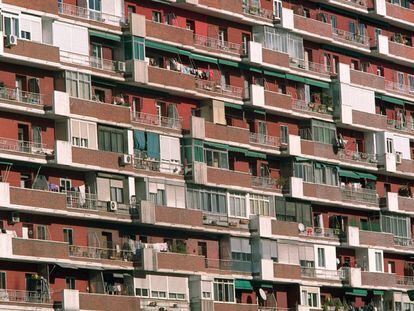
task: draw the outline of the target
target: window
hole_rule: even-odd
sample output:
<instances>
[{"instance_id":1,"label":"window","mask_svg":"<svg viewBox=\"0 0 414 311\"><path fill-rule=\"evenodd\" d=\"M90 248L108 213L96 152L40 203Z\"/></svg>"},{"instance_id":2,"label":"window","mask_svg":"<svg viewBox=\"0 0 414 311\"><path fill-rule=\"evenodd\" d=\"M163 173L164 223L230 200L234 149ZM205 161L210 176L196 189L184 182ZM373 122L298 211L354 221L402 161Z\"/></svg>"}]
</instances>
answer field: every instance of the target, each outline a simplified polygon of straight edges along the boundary
<instances>
[{"instance_id":1,"label":"window","mask_svg":"<svg viewBox=\"0 0 414 311\"><path fill-rule=\"evenodd\" d=\"M4 25L3 27L4 31L4 35L12 35L19 36L19 20L17 15L11 15L4 13Z\"/></svg>"},{"instance_id":2,"label":"window","mask_svg":"<svg viewBox=\"0 0 414 311\"><path fill-rule=\"evenodd\" d=\"M149 201L152 202L158 206L165 206L166 204L166 199L165 190L163 189L157 188L159 189L151 189L149 193Z\"/></svg>"},{"instance_id":3,"label":"window","mask_svg":"<svg viewBox=\"0 0 414 311\"><path fill-rule=\"evenodd\" d=\"M242 34L242 53L244 54L248 54L248 46L250 39L250 35L248 34Z\"/></svg>"},{"instance_id":4,"label":"window","mask_svg":"<svg viewBox=\"0 0 414 311\"><path fill-rule=\"evenodd\" d=\"M387 138L386 143L387 153L391 154L394 153L393 143L393 139L389 138Z\"/></svg>"},{"instance_id":5,"label":"window","mask_svg":"<svg viewBox=\"0 0 414 311\"><path fill-rule=\"evenodd\" d=\"M306 290L302 290L302 303L305 305L312 307L318 307L318 304L317 293L313 293L309 292Z\"/></svg>"},{"instance_id":6,"label":"window","mask_svg":"<svg viewBox=\"0 0 414 311\"><path fill-rule=\"evenodd\" d=\"M93 149L96 149L96 124L78 120L73 120L72 118L71 123L71 127L72 145L74 146Z\"/></svg>"},{"instance_id":7,"label":"window","mask_svg":"<svg viewBox=\"0 0 414 311\"><path fill-rule=\"evenodd\" d=\"M232 238L234 237L230 238L231 251L231 255L233 260L238 261L250 262L251 260L251 248L250 244L249 239L243 238Z\"/></svg>"},{"instance_id":8,"label":"window","mask_svg":"<svg viewBox=\"0 0 414 311\"><path fill-rule=\"evenodd\" d=\"M276 208L276 217L278 220L296 222L305 224L307 226L312 226L312 214L311 205L306 203L286 201L284 198L277 197L275 202Z\"/></svg>"},{"instance_id":9,"label":"window","mask_svg":"<svg viewBox=\"0 0 414 311\"><path fill-rule=\"evenodd\" d=\"M195 22L192 20L186 19L186 29L195 32Z\"/></svg>"},{"instance_id":10,"label":"window","mask_svg":"<svg viewBox=\"0 0 414 311\"><path fill-rule=\"evenodd\" d=\"M123 201L123 188L115 187L111 186L110 189L110 197L111 201L116 201L114 202L122 203Z\"/></svg>"},{"instance_id":11,"label":"window","mask_svg":"<svg viewBox=\"0 0 414 311\"><path fill-rule=\"evenodd\" d=\"M230 216L241 217L246 217L246 204L245 195L243 194L229 193L229 210Z\"/></svg>"},{"instance_id":12,"label":"window","mask_svg":"<svg viewBox=\"0 0 414 311\"><path fill-rule=\"evenodd\" d=\"M382 257L382 253L380 252L375 252L375 271L378 272L382 272L383 270Z\"/></svg>"},{"instance_id":13,"label":"window","mask_svg":"<svg viewBox=\"0 0 414 311\"><path fill-rule=\"evenodd\" d=\"M408 75L408 80L409 92L412 93L414 92L414 75Z\"/></svg>"},{"instance_id":14,"label":"window","mask_svg":"<svg viewBox=\"0 0 414 311\"><path fill-rule=\"evenodd\" d=\"M284 144L288 144L289 134L289 130L287 125L281 125L280 128L281 135L280 133L281 141L281 143Z\"/></svg>"},{"instance_id":15,"label":"window","mask_svg":"<svg viewBox=\"0 0 414 311\"><path fill-rule=\"evenodd\" d=\"M37 126L33 126L32 129L32 140L35 148L41 148L42 146L42 137L41 133L42 131L41 127Z\"/></svg>"},{"instance_id":16,"label":"window","mask_svg":"<svg viewBox=\"0 0 414 311\"><path fill-rule=\"evenodd\" d=\"M152 21L157 23L161 23L162 21L161 12L157 11L152 11Z\"/></svg>"},{"instance_id":17,"label":"window","mask_svg":"<svg viewBox=\"0 0 414 311\"><path fill-rule=\"evenodd\" d=\"M70 191L70 190L72 187L72 183L71 179L61 178L60 179L60 189L59 187L60 192L63 192Z\"/></svg>"},{"instance_id":18,"label":"window","mask_svg":"<svg viewBox=\"0 0 414 311\"><path fill-rule=\"evenodd\" d=\"M89 0L89 9L95 11L101 11L101 0Z\"/></svg>"},{"instance_id":19,"label":"window","mask_svg":"<svg viewBox=\"0 0 414 311\"><path fill-rule=\"evenodd\" d=\"M325 249L323 248L319 248L317 249L318 261L318 267L323 268L327 267L326 266L325 257Z\"/></svg>"},{"instance_id":20,"label":"window","mask_svg":"<svg viewBox=\"0 0 414 311\"><path fill-rule=\"evenodd\" d=\"M226 193L221 191L212 189L206 188L187 187L187 204L188 208L192 209L196 209L208 212L220 214L227 214L226 201Z\"/></svg>"},{"instance_id":21,"label":"window","mask_svg":"<svg viewBox=\"0 0 414 311\"><path fill-rule=\"evenodd\" d=\"M294 163L294 177L301 178L302 178L304 182L309 182L313 183L315 179L314 177L313 170L313 165L310 163Z\"/></svg>"},{"instance_id":22,"label":"window","mask_svg":"<svg viewBox=\"0 0 414 311\"><path fill-rule=\"evenodd\" d=\"M382 213L381 218L381 226L382 232L392 233L395 237L409 238L410 234L410 223L409 218L401 216L393 215L383 215Z\"/></svg>"},{"instance_id":23,"label":"window","mask_svg":"<svg viewBox=\"0 0 414 311\"><path fill-rule=\"evenodd\" d=\"M151 291L151 297L153 298L157 298L164 299L168 296L166 296L166 292L162 291Z\"/></svg>"},{"instance_id":24,"label":"window","mask_svg":"<svg viewBox=\"0 0 414 311\"><path fill-rule=\"evenodd\" d=\"M221 44L224 45L227 40L227 29L223 28L220 27L218 33L218 39Z\"/></svg>"},{"instance_id":25,"label":"window","mask_svg":"<svg viewBox=\"0 0 414 311\"><path fill-rule=\"evenodd\" d=\"M169 293L169 299L179 300L183 300L185 299L185 295L184 294L176 293Z\"/></svg>"},{"instance_id":26,"label":"window","mask_svg":"<svg viewBox=\"0 0 414 311\"><path fill-rule=\"evenodd\" d=\"M126 36L124 40L124 46L125 60L129 60L134 59L143 61L145 58L145 39L140 37L132 36Z\"/></svg>"},{"instance_id":27,"label":"window","mask_svg":"<svg viewBox=\"0 0 414 311\"><path fill-rule=\"evenodd\" d=\"M36 234L37 239L42 240L47 240L47 230L46 226L42 225L37 225L36 231L37 235Z\"/></svg>"},{"instance_id":28,"label":"window","mask_svg":"<svg viewBox=\"0 0 414 311\"><path fill-rule=\"evenodd\" d=\"M316 120L312 120L311 126L312 130L312 140L316 142L319 142L327 144L333 144L336 139L336 127L334 123L332 123Z\"/></svg>"},{"instance_id":29,"label":"window","mask_svg":"<svg viewBox=\"0 0 414 311\"><path fill-rule=\"evenodd\" d=\"M120 129L113 128L102 126L98 126L98 144L99 150L114 152L121 153L125 153L124 138L124 131Z\"/></svg>"},{"instance_id":30,"label":"window","mask_svg":"<svg viewBox=\"0 0 414 311\"><path fill-rule=\"evenodd\" d=\"M228 156L227 151L216 150L205 148L204 150L206 162L208 166L226 169L229 169L228 160Z\"/></svg>"},{"instance_id":31,"label":"window","mask_svg":"<svg viewBox=\"0 0 414 311\"><path fill-rule=\"evenodd\" d=\"M223 279L214 279L214 299L215 301L228 302L234 302L234 285L233 280Z\"/></svg>"},{"instance_id":32,"label":"window","mask_svg":"<svg viewBox=\"0 0 414 311\"><path fill-rule=\"evenodd\" d=\"M331 19L331 24L333 31L336 31L337 27L337 20L336 16L332 15L331 14L330 21Z\"/></svg>"},{"instance_id":33,"label":"window","mask_svg":"<svg viewBox=\"0 0 414 311\"><path fill-rule=\"evenodd\" d=\"M91 78L89 74L82 73L70 71L66 71L66 89L70 96L90 100L91 98Z\"/></svg>"},{"instance_id":34,"label":"window","mask_svg":"<svg viewBox=\"0 0 414 311\"><path fill-rule=\"evenodd\" d=\"M0 272L0 289L6 289L6 272Z\"/></svg>"},{"instance_id":35,"label":"window","mask_svg":"<svg viewBox=\"0 0 414 311\"><path fill-rule=\"evenodd\" d=\"M135 291L136 296L141 297L147 297L149 296L149 292L148 289L140 288L136 288Z\"/></svg>"},{"instance_id":36,"label":"window","mask_svg":"<svg viewBox=\"0 0 414 311\"><path fill-rule=\"evenodd\" d=\"M389 261L388 264L388 273L395 273L395 262L393 261Z\"/></svg>"},{"instance_id":37,"label":"window","mask_svg":"<svg viewBox=\"0 0 414 311\"><path fill-rule=\"evenodd\" d=\"M63 241L69 244L69 245L73 245L73 229L69 228L64 228L63 231Z\"/></svg>"},{"instance_id":38,"label":"window","mask_svg":"<svg viewBox=\"0 0 414 311\"><path fill-rule=\"evenodd\" d=\"M270 207L270 198L271 197L262 195L256 194L250 194L250 201L249 199L250 205L250 214L253 215L257 215L272 216L274 215L274 211Z\"/></svg>"},{"instance_id":39,"label":"window","mask_svg":"<svg viewBox=\"0 0 414 311\"><path fill-rule=\"evenodd\" d=\"M66 289L76 290L74 289L76 289L75 282L75 277L67 277L65 278L66 282Z\"/></svg>"}]
</instances>

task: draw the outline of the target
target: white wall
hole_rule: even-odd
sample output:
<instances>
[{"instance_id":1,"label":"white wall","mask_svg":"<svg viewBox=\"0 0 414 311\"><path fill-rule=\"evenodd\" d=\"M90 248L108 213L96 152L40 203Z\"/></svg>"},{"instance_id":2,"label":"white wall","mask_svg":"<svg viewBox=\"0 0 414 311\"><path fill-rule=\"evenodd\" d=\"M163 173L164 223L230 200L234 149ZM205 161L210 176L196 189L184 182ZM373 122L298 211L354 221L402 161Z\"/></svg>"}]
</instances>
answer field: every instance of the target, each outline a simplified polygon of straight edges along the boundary
<instances>
[{"instance_id":1,"label":"white wall","mask_svg":"<svg viewBox=\"0 0 414 311\"><path fill-rule=\"evenodd\" d=\"M33 41L38 42L42 42L42 22L41 17L22 13L20 16L19 27L20 35L22 31L24 31L29 32L31 37L30 40Z\"/></svg>"},{"instance_id":2,"label":"white wall","mask_svg":"<svg viewBox=\"0 0 414 311\"><path fill-rule=\"evenodd\" d=\"M89 55L89 39L88 28L84 27L73 25L58 21L53 22L53 44L58 47L63 51L75 53L85 55Z\"/></svg>"},{"instance_id":3,"label":"white wall","mask_svg":"<svg viewBox=\"0 0 414 311\"><path fill-rule=\"evenodd\" d=\"M383 272L384 270L384 264L383 255L383 251L378 249L368 249L368 267L370 272ZM382 271L377 271L376 268L375 253L376 253L379 252L381 253Z\"/></svg>"},{"instance_id":4,"label":"white wall","mask_svg":"<svg viewBox=\"0 0 414 311\"><path fill-rule=\"evenodd\" d=\"M315 266L316 268L320 268L322 269L324 268L320 266L320 264L318 261L318 248L323 248L325 252L325 267L324 269L331 270L337 270L336 261L336 250L335 246L321 245L314 245Z\"/></svg>"},{"instance_id":5,"label":"white wall","mask_svg":"<svg viewBox=\"0 0 414 311\"><path fill-rule=\"evenodd\" d=\"M396 152L398 152L402 153L402 157L405 159L411 159L410 150L410 142L408 137L405 137L394 134L394 148Z\"/></svg>"},{"instance_id":6,"label":"white wall","mask_svg":"<svg viewBox=\"0 0 414 311\"><path fill-rule=\"evenodd\" d=\"M340 89L341 105L352 107L353 110L374 114L376 113L375 108L375 92L346 84L341 82Z\"/></svg>"},{"instance_id":7,"label":"white wall","mask_svg":"<svg viewBox=\"0 0 414 311\"><path fill-rule=\"evenodd\" d=\"M116 16L121 16L122 14L122 0L102 0L101 5L101 9L102 13L103 13Z\"/></svg>"}]
</instances>

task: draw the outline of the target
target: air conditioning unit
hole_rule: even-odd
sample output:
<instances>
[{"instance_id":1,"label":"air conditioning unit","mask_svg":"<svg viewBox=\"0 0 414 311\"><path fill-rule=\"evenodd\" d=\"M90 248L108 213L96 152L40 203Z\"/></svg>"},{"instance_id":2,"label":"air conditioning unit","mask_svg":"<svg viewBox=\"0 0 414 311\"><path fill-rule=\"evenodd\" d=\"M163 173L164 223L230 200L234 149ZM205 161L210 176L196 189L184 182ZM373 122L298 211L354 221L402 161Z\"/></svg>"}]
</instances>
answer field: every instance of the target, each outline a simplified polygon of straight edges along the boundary
<instances>
[{"instance_id":1,"label":"air conditioning unit","mask_svg":"<svg viewBox=\"0 0 414 311\"><path fill-rule=\"evenodd\" d=\"M395 155L396 161L397 164L401 164L402 162L402 153L398 152L397 151Z\"/></svg>"},{"instance_id":2,"label":"air conditioning unit","mask_svg":"<svg viewBox=\"0 0 414 311\"><path fill-rule=\"evenodd\" d=\"M108 204L108 211L113 212L117 211L118 207L118 203L114 201L109 201Z\"/></svg>"},{"instance_id":3,"label":"air conditioning unit","mask_svg":"<svg viewBox=\"0 0 414 311\"><path fill-rule=\"evenodd\" d=\"M17 45L17 38L18 40L17 36L13 35L7 35L6 38L6 44L4 45L9 46Z\"/></svg>"},{"instance_id":4,"label":"air conditioning unit","mask_svg":"<svg viewBox=\"0 0 414 311\"><path fill-rule=\"evenodd\" d=\"M9 220L10 224L12 224L19 223L20 221L20 217L18 212L13 212L10 214L10 218Z\"/></svg>"},{"instance_id":5,"label":"air conditioning unit","mask_svg":"<svg viewBox=\"0 0 414 311\"><path fill-rule=\"evenodd\" d=\"M117 71L120 72L125 72L126 70L126 66L125 62L121 61L118 61L117 64Z\"/></svg>"},{"instance_id":6,"label":"air conditioning unit","mask_svg":"<svg viewBox=\"0 0 414 311\"><path fill-rule=\"evenodd\" d=\"M119 159L120 165L124 166L130 164L132 164L132 156L127 154L123 154L125 155L121 155Z\"/></svg>"}]
</instances>

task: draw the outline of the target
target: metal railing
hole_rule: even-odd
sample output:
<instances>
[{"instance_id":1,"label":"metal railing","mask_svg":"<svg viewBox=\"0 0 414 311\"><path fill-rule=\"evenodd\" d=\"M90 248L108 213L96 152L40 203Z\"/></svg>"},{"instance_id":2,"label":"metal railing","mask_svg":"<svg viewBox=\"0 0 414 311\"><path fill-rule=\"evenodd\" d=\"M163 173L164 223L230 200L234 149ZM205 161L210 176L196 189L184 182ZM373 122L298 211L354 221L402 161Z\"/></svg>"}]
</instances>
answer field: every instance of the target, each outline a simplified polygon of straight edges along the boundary
<instances>
[{"instance_id":1,"label":"metal railing","mask_svg":"<svg viewBox=\"0 0 414 311\"><path fill-rule=\"evenodd\" d=\"M207 268L221 270L227 271L244 272L251 272L252 270L252 265L251 261L230 260L205 258L205 267Z\"/></svg>"},{"instance_id":2,"label":"metal railing","mask_svg":"<svg viewBox=\"0 0 414 311\"><path fill-rule=\"evenodd\" d=\"M248 15L259 16L259 17L267 19L272 20L275 18L281 17L280 16L280 12L276 12L276 14L271 10L261 8L257 6L246 4L244 4L243 7L243 13Z\"/></svg>"},{"instance_id":3,"label":"metal railing","mask_svg":"<svg viewBox=\"0 0 414 311\"><path fill-rule=\"evenodd\" d=\"M111 60L107 59L102 59L87 55L64 51L60 52L60 60L63 62L69 63L77 65L84 66L111 72L116 72L116 61Z\"/></svg>"},{"instance_id":4,"label":"metal railing","mask_svg":"<svg viewBox=\"0 0 414 311\"><path fill-rule=\"evenodd\" d=\"M293 58L288 58L290 59L289 63L290 67L309 71L324 75L330 75L331 73L331 68L326 66L325 64L312 62L301 59Z\"/></svg>"},{"instance_id":5,"label":"metal railing","mask_svg":"<svg viewBox=\"0 0 414 311\"><path fill-rule=\"evenodd\" d=\"M306 228L306 230L302 232L300 232L300 235L307 236L316 237L327 238L336 239L342 234L341 230L337 229L328 228L312 227L308 227L310 228Z\"/></svg>"},{"instance_id":6,"label":"metal railing","mask_svg":"<svg viewBox=\"0 0 414 311\"><path fill-rule=\"evenodd\" d=\"M80 18L94 21L104 23L120 26L125 22L124 16L118 16L100 12L99 11L91 10L85 7L81 7L65 3L58 3L58 9L60 14L72 16Z\"/></svg>"},{"instance_id":7,"label":"metal railing","mask_svg":"<svg viewBox=\"0 0 414 311\"><path fill-rule=\"evenodd\" d=\"M403 84L400 83L387 80L385 82L385 89L388 90L397 92L403 94L411 96L414 96L414 86Z\"/></svg>"},{"instance_id":8,"label":"metal railing","mask_svg":"<svg viewBox=\"0 0 414 311\"><path fill-rule=\"evenodd\" d=\"M340 279L341 277L341 272L338 270L333 270L319 269L311 267L301 267L301 276L309 278L331 279Z\"/></svg>"},{"instance_id":9,"label":"metal railing","mask_svg":"<svg viewBox=\"0 0 414 311\"><path fill-rule=\"evenodd\" d=\"M240 44L228 42L229 41L223 41L216 38L209 37L200 35L194 34L194 45L213 49L218 51L223 52L231 53L239 55L242 53L242 48Z\"/></svg>"},{"instance_id":10,"label":"metal railing","mask_svg":"<svg viewBox=\"0 0 414 311\"><path fill-rule=\"evenodd\" d=\"M280 190L281 188L279 181L279 180L274 178L268 177L252 176L252 186L256 187L260 187L272 189L276 189Z\"/></svg>"},{"instance_id":11,"label":"metal railing","mask_svg":"<svg viewBox=\"0 0 414 311\"><path fill-rule=\"evenodd\" d=\"M208 225L213 225L217 226L228 227L229 225L229 218L227 214L220 214L211 212L207 212L203 211L203 224Z\"/></svg>"},{"instance_id":12,"label":"metal railing","mask_svg":"<svg viewBox=\"0 0 414 311\"><path fill-rule=\"evenodd\" d=\"M134 253L129 250L121 250L114 248L113 249L107 248L92 247L86 246L68 245L69 252L69 256L74 257L94 259L116 260L129 261L133 261L134 257Z\"/></svg>"},{"instance_id":13,"label":"metal railing","mask_svg":"<svg viewBox=\"0 0 414 311\"><path fill-rule=\"evenodd\" d=\"M409 121L405 120L387 119L387 127L391 129L408 132L414 132L414 123L412 123Z\"/></svg>"},{"instance_id":14,"label":"metal railing","mask_svg":"<svg viewBox=\"0 0 414 311\"><path fill-rule=\"evenodd\" d=\"M335 39L343 42L357 44L362 46L368 48L370 44L370 39L368 36L364 36L354 33L339 29L333 29L332 33L334 38Z\"/></svg>"},{"instance_id":15,"label":"metal railing","mask_svg":"<svg viewBox=\"0 0 414 311\"><path fill-rule=\"evenodd\" d=\"M414 247L414 240L413 242L412 238L404 237L400 237L394 236L394 244L399 246L408 247Z\"/></svg>"},{"instance_id":16,"label":"metal railing","mask_svg":"<svg viewBox=\"0 0 414 311\"><path fill-rule=\"evenodd\" d=\"M12 100L15 101L28 104L39 105L44 105L44 95L42 94L30 92L23 91L18 89L14 89L2 87L0 87L0 99Z\"/></svg>"},{"instance_id":17,"label":"metal railing","mask_svg":"<svg viewBox=\"0 0 414 311\"><path fill-rule=\"evenodd\" d=\"M414 285L414 276L400 276L396 275L396 281L397 285L413 287Z\"/></svg>"},{"instance_id":18,"label":"metal railing","mask_svg":"<svg viewBox=\"0 0 414 311\"><path fill-rule=\"evenodd\" d=\"M357 202L375 204L379 204L379 201L378 196L376 190L361 188L362 189L344 188L342 186L341 191L343 200L353 201Z\"/></svg>"},{"instance_id":19,"label":"metal railing","mask_svg":"<svg viewBox=\"0 0 414 311\"><path fill-rule=\"evenodd\" d=\"M148 311L153 311L164 310L185 311L189 311L190 307L189 302L183 301L179 301L171 299L161 299L149 298L141 297L139 298L140 302L140 305L141 309L139 310Z\"/></svg>"},{"instance_id":20,"label":"metal railing","mask_svg":"<svg viewBox=\"0 0 414 311\"><path fill-rule=\"evenodd\" d=\"M32 291L18 290L4 289L0 289L0 301L14 302L21 303L40 303L47 304L51 303L50 294L49 292L42 292Z\"/></svg>"},{"instance_id":21,"label":"metal railing","mask_svg":"<svg viewBox=\"0 0 414 311\"><path fill-rule=\"evenodd\" d=\"M17 140L13 139L5 138L0 137L0 150L8 151L25 153L28 154L32 154L37 155L35 154L43 155L52 154L53 150L52 149L48 149L45 144L26 141Z\"/></svg>"},{"instance_id":22,"label":"metal railing","mask_svg":"<svg viewBox=\"0 0 414 311\"><path fill-rule=\"evenodd\" d=\"M237 87L229 85L224 85L218 81L214 81L197 79L195 81L195 86L197 89L210 92L223 95L232 97L241 98L243 94L243 90L241 87Z\"/></svg>"},{"instance_id":23,"label":"metal railing","mask_svg":"<svg viewBox=\"0 0 414 311\"><path fill-rule=\"evenodd\" d=\"M177 119L173 118L156 115L146 113L138 112L131 112L131 117L132 121L139 123L155 126L170 128L175 129L181 129L182 125L182 121L183 119L181 117Z\"/></svg>"},{"instance_id":24,"label":"metal railing","mask_svg":"<svg viewBox=\"0 0 414 311\"><path fill-rule=\"evenodd\" d=\"M183 175L183 167L180 163L162 161L143 157L139 157L135 156L133 160L133 167L138 170L144 170L158 172L173 174L179 175Z\"/></svg>"},{"instance_id":25,"label":"metal railing","mask_svg":"<svg viewBox=\"0 0 414 311\"><path fill-rule=\"evenodd\" d=\"M372 154L360 152L349 150L340 150L338 153L339 159L344 160L359 162L376 165L378 162L378 158L376 154Z\"/></svg>"},{"instance_id":26,"label":"metal railing","mask_svg":"<svg viewBox=\"0 0 414 311\"><path fill-rule=\"evenodd\" d=\"M310 102L309 103L304 100L300 99L294 99L293 101L292 108L295 110L305 111L327 115L332 115L333 113L333 108L325 104L319 103L318 104Z\"/></svg>"},{"instance_id":27,"label":"metal railing","mask_svg":"<svg viewBox=\"0 0 414 311\"><path fill-rule=\"evenodd\" d=\"M249 132L249 142L252 143L269 146L277 148L279 148L281 143L280 144L280 139L279 137L271 136L265 134Z\"/></svg>"}]
</instances>

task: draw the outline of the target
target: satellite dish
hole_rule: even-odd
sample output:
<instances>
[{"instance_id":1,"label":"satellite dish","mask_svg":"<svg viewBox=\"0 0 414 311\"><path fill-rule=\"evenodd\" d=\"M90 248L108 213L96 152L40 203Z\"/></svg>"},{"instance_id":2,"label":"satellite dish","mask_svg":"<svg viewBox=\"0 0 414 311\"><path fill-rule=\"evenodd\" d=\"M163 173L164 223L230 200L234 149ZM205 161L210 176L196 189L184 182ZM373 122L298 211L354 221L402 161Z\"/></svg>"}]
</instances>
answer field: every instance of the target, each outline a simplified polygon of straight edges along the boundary
<instances>
[{"instance_id":1,"label":"satellite dish","mask_svg":"<svg viewBox=\"0 0 414 311\"><path fill-rule=\"evenodd\" d=\"M304 232L306 228L304 224L303 223L299 223L298 225L298 229L300 232Z\"/></svg>"},{"instance_id":2,"label":"satellite dish","mask_svg":"<svg viewBox=\"0 0 414 311\"><path fill-rule=\"evenodd\" d=\"M259 290L259 294L261 298L265 301L267 300L267 297L265 292L261 287Z\"/></svg>"}]
</instances>

